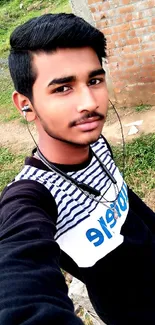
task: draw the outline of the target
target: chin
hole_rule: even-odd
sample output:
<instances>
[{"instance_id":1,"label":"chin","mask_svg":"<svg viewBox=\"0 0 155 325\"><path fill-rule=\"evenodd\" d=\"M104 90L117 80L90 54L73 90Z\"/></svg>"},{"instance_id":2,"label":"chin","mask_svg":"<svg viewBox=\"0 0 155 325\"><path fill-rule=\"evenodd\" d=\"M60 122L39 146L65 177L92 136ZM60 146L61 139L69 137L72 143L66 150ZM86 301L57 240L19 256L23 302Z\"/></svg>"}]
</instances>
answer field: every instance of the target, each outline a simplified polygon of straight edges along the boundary
<instances>
[{"instance_id":1,"label":"chin","mask_svg":"<svg viewBox=\"0 0 155 325\"><path fill-rule=\"evenodd\" d=\"M93 134L91 134L84 139L81 139L81 141L79 141L79 145L88 145L92 144L98 140L100 136L101 133L99 133L95 135Z\"/></svg>"}]
</instances>

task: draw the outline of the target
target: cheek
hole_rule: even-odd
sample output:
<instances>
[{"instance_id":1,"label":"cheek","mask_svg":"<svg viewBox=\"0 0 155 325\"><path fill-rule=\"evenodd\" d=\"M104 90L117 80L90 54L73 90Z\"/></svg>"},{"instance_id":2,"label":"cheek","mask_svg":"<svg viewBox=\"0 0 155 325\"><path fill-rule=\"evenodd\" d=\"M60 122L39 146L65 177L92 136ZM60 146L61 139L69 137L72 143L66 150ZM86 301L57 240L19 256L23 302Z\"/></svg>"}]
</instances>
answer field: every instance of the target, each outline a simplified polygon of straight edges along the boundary
<instances>
[{"instance_id":1,"label":"cheek","mask_svg":"<svg viewBox=\"0 0 155 325\"><path fill-rule=\"evenodd\" d=\"M108 92L106 88L105 88L101 90L99 94L98 92L97 99L98 103L99 101L99 105L103 106L104 105L106 107L108 103Z\"/></svg>"}]
</instances>

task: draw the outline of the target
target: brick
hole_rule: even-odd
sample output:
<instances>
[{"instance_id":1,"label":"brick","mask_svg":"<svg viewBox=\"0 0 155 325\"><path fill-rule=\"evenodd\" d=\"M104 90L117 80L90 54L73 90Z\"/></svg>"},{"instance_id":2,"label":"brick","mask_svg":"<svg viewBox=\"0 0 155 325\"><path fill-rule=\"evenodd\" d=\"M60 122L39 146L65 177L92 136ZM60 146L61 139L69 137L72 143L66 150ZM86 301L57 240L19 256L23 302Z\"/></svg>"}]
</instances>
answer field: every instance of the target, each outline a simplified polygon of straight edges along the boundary
<instances>
[{"instance_id":1,"label":"brick","mask_svg":"<svg viewBox=\"0 0 155 325\"><path fill-rule=\"evenodd\" d=\"M155 25L155 17L152 17L152 25Z\"/></svg>"},{"instance_id":2,"label":"brick","mask_svg":"<svg viewBox=\"0 0 155 325\"><path fill-rule=\"evenodd\" d=\"M111 41L114 42L118 40L118 34L115 34L111 35Z\"/></svg>"},{"instance_id":3,"label":"brick","mask_svg":"<svg viewBox=\"0 0 155 325\"><path fill-rule=\"evenodd\" d=\"M100 29L105 28L107 28L109 24L108 20L106 19L99 21L96 22L96 27Z\"/></svg>"},{"instance_id":4,"label":"brick","mask_svg":"<svg viewBox=\"0 0 155 325\"><path fill-rule=\"evenodd\" d=\"M94 13L96 12L96 8L94 7L90 7L91 12Z\"/></svg>"},{"instance_id":5,"label":"brick","mask_svg":"<svg viewBox=\"0 0 155 325\"><path fill-rule=\"evenodd\" d=\"M142 57L138 57L138 58L137 62L141 65L145 64L146 63L146 59L148 64L149 62L150 64L154 63L153 57L152 56L148 56L147 58L144 56Z\"/></svg>"},{"instance_id":6,"label":"brick","mask_svg":"<svg viewBox=\"0 0 155 325\"><path fill-rule=\"evenodd\" d=\"M115 62L113 62L109 63L109 68L113 70L113 71L117 69L118 69L119 65L117 61Z\"/></svg>"},{"instance_id":7,"label":"brick","mask_svg":"<svg viewBox=\"0 0 155 325\"><path fill-rule=\"evenodd\" d=\"M112 48L114 49L107 49L107 53L108 57L115 56L119 57L120 55L120 50L116 48Z\"/></svg>"},{"instance_id":8,"label":"brick","mask_svg":"<svg viewBox=\"0 0 155 325\"><path fill-rule=\"evenodd\" d=\"M123 73L125 74L121 76L121 81L125 81L133 83L135 83L138 78L138 70L137 73L133 74L129 73L125 72L127 73Z\"/></svg>"},{"instance_id":9,"label":"brick","mask_svg":"<svg viewBox=\"0 0 155 325\"><path fill-rule=\"evenodd\" d=\"M118 34L117 34L119 38L124 39L126 39L127 35L125 32L123 32Z\"/></svg>"},{"instance_id":10,"label":"brick","mask_svg":"<svg viewBox=\"0 0 155 325\"><path fill-rule=\"evenodd\" d=\"M149 9L150 8L154 8L155 5L154 0L149 0L150 1L147 1Z\"/></svg>"},{"instance_id":11,"label":"brick","mask_svg":"<svg viewBox=\"0 0 155 325\"><path fill-rule=\"evenodd\" d=\"M155 22L154 25L149 26L148 29L149 34L150 33L154 33L155 31Z\"/></svg>"},{"instance_id":12,"label":"brick","mask_svg":"<svg viewBox=\"0 0 155 325\"><path fill-rule=\"evenodd\" d=\"M134 11L134 6L132 5L128 5L130 6L123 6L119 8L119 13L122 14L130 13Z\"/></svg>"},{"instance_id":13,"label":"brick","mask_svg":"<svg viewBox=\"0 0 155 325\"><path fill-rule=\"evenodd\" d=\"M129 53L123 53L122 56L122 60L130 60L131 59L137 61L138 59L138 54L136 52L133 52Z\"/></svg>"},{"instance_id":14,"label":"brick","mask_svg":"<svg viewBox=\"0 0 155 325\"><path fill-rule=\"evenodd\" d=\"M110 9L110 5L109 2L105 1L107 2L103 2L102 4L99 4L98 9L100 11L105 11L109 9Z\"/></svg>"},{"instance_id":15,"label":"brick","mask_svg":"<svg viewBox=\"0 0 155 325\"><path fill-rule=\"evenodd\" d=\"M114 21L114 25L118 25L123 23L124 21L122 16L120 17L118 17L113 19Z\"/></svg>"},{"instance_id":16,"label":"brick","mask_svg":"<svg viewBox=\"0 0 155 325\"><path fill-rule=\"evenodd\" d=\"M128 45L132 45L139 44L140 43L140 39L136 37L135 38L131 38L126 40L126 44Z\"/></svg>"},{"instance_id":17,"label":"brick","mask_svg":"<svg viewBox=\"0 0 155 325\"><path fill-rule=\"evenodd\" d=\"M155 51L153 50L148 49L150 50L146 51L143 51L139 53L139 57L143 57L143 56L147 57L151 56L155 57Z\"/></svg>"},{"instance_id":18,"label":"brick","mask_svg":"<svg viewBox=\"0 0 155 325\"><path fill-rule=\"evenodd\" d=\"M101 2L101 0L88 0L88 3L89 5Z\"/></svg>"},{"instance_id":19,"label":"brick","mask_svg":"<svg viewBox=\"0 0 155 325\"><path fill-rule=\"evenodd\" d=\"M140 51L141 49L141 45L139 44L135 44L133 45L132 46L132 51Z\"/></svg>"},{"instance_id":20,"label":"brick","mask_svg":"<svg viewBox=\"0 0 155 325\"><path fill-rule=\"evenodd\" d=\"M155 47L155 42L148 42L146 43L142 43L141 46L142 50L146 50L144 49L148 50L146 49L151 49ZM155 35L154 36L155 38ZM154 50L154 52L155 52L155 51Z\"/></svg>"},{"instance_id":21,"label":"brick","mask_svg":"<svg viewBox=\"0 0 155 325\"><path fill-rule=\"evenodd\" d=\"M124 24L118 25L114 27L113 28L114 33L120 33L125 31L130 30L130 24L128 23Z\"/></svg>"},{"instance_id":22,"label":"brick","mask_svg":"<svg viewBox=\"0 0 155 325\"><path fill-rule=\"evenodd\" d=\"M151 76L140 76L139 79L140 82L149 83L151 83L155 81L155 77L154 77L150 75Z\"/></svg>"},{"instance_id":23,"label":"brick","mask_svg":"<svg viewBox=\"0 0 155 325\"><path fill-rule=\"evenodd\" d=\"M124 46L123 50L125 54L126 53L132 53L134 51L139 51L140 49L140 45L136 44L138 45L131 45L133 46L130 45Z\"/></svg>"},{"instance_id":24,"label":"brick","mask_svg":"<svg viewBox=\"0 0 155 325\"><path fill-rule=\"evenodd\" d=\"M155 68L153 63L151 64L145 64L143 68L142 70L141 68L141 75L144 76L151 72L152 76L153 75L153 71L155 75Z\"/></svg>"},{"instance_id":25,"label":"brick","mask_svg":"<svg viewBox=\"0 0 155 325\"><path fill-rule=\"evenodd\" d=\"M103 14L99 12L96 12L92 14L93 16L94 21L99 21L103 18Z\"/></svg>"},{"instance_id":26,"label":"brick","mask_svg":"<svg viewBox=\"0 0 155 325\"><path fill-rule=\"evenodd\" d=\"M108 9L110 10L102 10L102 12L106 17L111 18L115 17L116 13L117 12L113 9ZM100 11L100 7L101 6L97 5L94 7L96 8L96 12L99 12Z\"/></svg>"},{"instance_id":27,"label":"brick","mask_svg":"<svg viewBox=\"0 0 155 325\"><path fill-rule=\"evenodd\" d=\"M110 27L108 28L101 29L101 30L105 35L109 35L113 34L113 29Z\"/></svg>"},{"instance_id":28,"label":"brick","mask_svg":"<svg viewBox=\"0 0 155 325\"><path fill-rule=\"evenodd\" d=\"M143 27L132 30L136 32L134 33L138 36L143 35L149 32L149 29L150 25L149 27L145 28L147 27Z\"/></svg>"},{"instance_id":29,"label":"brick","mask_svg":"<svg viewBox=\"0 0 155 325\"><path fill-rule=\"evenodd\" d=\"M131 74L129 73L133 74L137 74L137 71L140 69L136 67L138 66L134 66L132 67L128 67L125 71L125 73Z\"/></svg>"},{"instance_id":30,"label":"brick","mask_svg":"<svg viewBox=\"0 0 155 325\"><path fill-rule=\"evenodd\" d=\"M121 59L117 56L111 56L111 58L110 56L108 60L109 64L109 65L114 62L119 62L117 61Z\"/></svg>"},{"instance_id":31,"label":"brick","mask_svg":"<svg viewBox=\"0 0 155 325\"><path fill-rule=\"evenodd\" d=\"M126 46L126 40L124 39L119 38L119 39L116 43L115 41L116 47L122 47Z\"/></svg>"},{"instance_id":32,"label":"brick","mask_svg":"<svg viewBox=\"0 0 155 325\"><path fill-rule=\"evenodd\" d=\"M120 0L111 0L109 1L113 3L112 4L115 8L119 6L120 6ZM104 0L102 1L106 1L108 0Z\"/></svg>"},{"instance_id":33,"label":"brick","mask_svg":"<svg viewBox=\"0 0 155 325\"><path fill-rule=\"evenodd\" d=\"M149 26L138 28L134 31L136 31L136 35L139 36L139 35L143 35L147 34L148 35L150 33L154 33L155 31L155 25L150 25L152 26Z\"/></svg>"},{"instance_id":34,"label":"brick","mask_svg":"<svg viewBox=\"0 0 155 325\"><path fill-rule=\"evenodd\" d=\"M131 28L139 28L150 25L148 24L148 20L146 19L142 19L137 21L133 21L129 24L131 24Z\"/></svg>"},{"instance_id":35,"label":"brick","mask_svg":"<svg viewBox=\"0 0 155 325\"><path fill-rule=\"evenodd\" d=\"M106 38L107 43L110 43L111 41L111 35L107 35Z\"/></svg>"},{"instance_id":36,"label":"brick","mask_svg":"<svg viewBox=\"0 0 155 325\"><path fill-rule=\"evenodd\" d=\"M133 37L137 36L136 35L136 31L135 30L132 30L128 31L128 36Z\"/></svg>"},{"instance_id":37,"label":"brick","mask_svg":"<svg viewBox=\"0 0 155 325\"><path fill-rule=\"evenodd\" d=\"M123 75L121 71L119 70L111 70L110 74L114 80L121 80L121 79Z\"/></svg>"},{"instance_id":38,"label":"brick","mask_svg":"<svg viewBox=\"0 0 155 325\"><path fill-rule=\"evenodd\" d=\"M122 4L125 5L126 5L130 4L130 0L122 0Z\"/></svg>"},{"instance_id":39,"label":"brick","mask_svg":"<svg viewBox=\"0 0 155 325\"><path fill-rule=\"evenodd\" d=\"M117 81L115 84L116 87L119 88L123 88L125 85L126 84L122 81Z\"/></svg>"},{"instance_id":40,"label":"brick","mask_svg":"<svg viewBox=\"0 0 155 325\"><path fill-rule=\"evenodd\" d=\"M132 13L128 13L130 14L126 14L125 17L125 21L127 22L132 21L132 16L133 18Z\"/></svg>"},{"instance_id":41,"label":"brick","mask_svg":"<svg viewBox=\"0 0 155 325\"><path fill-rule=\"evenodd\" d=\"M147 42L154 41L155 39L155 34L149 34L147 35L143 35L143 42Z\"/></svg>"},{"instance_id":42,"label":"brick","mask_svg":"<svg viewBox=\"0 0 155 325\"><path fill-rule=\"evenodd\" d=\"M133 12L132 15L132 20L137 20L142 19L147 17L148 16L143 17L143 12L141 11L137 11L139 12Z\"/></svg>"},{"instance_id":43,"label":"brick","mask_svg":"<svg viewBox=\"0 0 155 325\"><path fill-rule=\"evenodd\" d=\"M134 60L128 60L126 63L127 66L130 67L128 66L133 66L135 64Z\"/></svg>"}]
</instances>

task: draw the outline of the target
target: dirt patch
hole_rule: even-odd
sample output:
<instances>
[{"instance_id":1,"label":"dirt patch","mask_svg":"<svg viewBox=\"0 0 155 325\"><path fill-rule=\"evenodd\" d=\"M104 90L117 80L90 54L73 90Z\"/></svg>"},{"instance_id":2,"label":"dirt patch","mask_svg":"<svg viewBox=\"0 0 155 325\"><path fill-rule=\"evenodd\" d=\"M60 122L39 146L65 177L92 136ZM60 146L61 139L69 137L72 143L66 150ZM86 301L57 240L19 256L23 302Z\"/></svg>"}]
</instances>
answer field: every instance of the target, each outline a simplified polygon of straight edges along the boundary
<instances>
[{"instance_id":1,"label":"dirt patch","mask_svg":"<svg viewBox=\"0 0 155 325\"><path fill-rule=\"evenodd\" d=\"M155 189L153 189L149 191L150 190L148 190L144 198L145 203L154 211L155 211Z\"/></svg>"},{"instance_id":2,"label":"dirt patch","mask_svg":"<svg viewBox=\"0 0 155 325\"><path fill-rule=\"evenodd\" d=\"M138 137L142 134L154 133L155 131L155 106L150 109L145 111L139 112L135 112L135 110L133 109L118 109L118 112L121 119L125 141L130 141ZM103 135L108 139L110 143L115 144L120 144L122 140L121 129L120 124L116 115L111 109L108 114L107 121L103 129ZM126 127L125 125L136 121L140 121L141 120L143 121L141 125L135 127L138 129L138 133L133 135L128 135L128 133L131 127Z\"/></svg>"},{"instance_id":3,"label":"dirt patch","mask_svg":"<svg viewBox=\"0 0 155 325\"><path fill-rule=\"evenodd\" d=\"M13 121L6 123L1 123L0 126L0 146L3 146L9 148L12 152L17 153L22 152L29 153L34 146L35 146L33 141L28 131L26 124L23 124L16 120L17 121ZM32 123L29 126L32 133L36 141L37 141L37 135L35 127Z\"/></svg>"}]
</instances>

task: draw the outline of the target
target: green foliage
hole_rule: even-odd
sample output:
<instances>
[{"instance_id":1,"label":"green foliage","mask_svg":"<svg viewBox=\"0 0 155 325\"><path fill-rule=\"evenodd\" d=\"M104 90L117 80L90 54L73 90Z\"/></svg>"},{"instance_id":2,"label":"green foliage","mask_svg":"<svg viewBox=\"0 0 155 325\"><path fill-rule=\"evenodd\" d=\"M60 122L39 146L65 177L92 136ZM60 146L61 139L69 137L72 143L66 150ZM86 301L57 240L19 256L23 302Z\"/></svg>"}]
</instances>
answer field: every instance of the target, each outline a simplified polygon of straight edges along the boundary
<instances>
[{"instance_id":1,"label":"green foliage","mask_svg":"<svg viewBox=\"0 0 155 325\"><path fill-rule=\"evenodd\" d=\"M13 180L13 179L20 169L23 164L24 159L24 155L22 154L17 155L10 152L7 148L1 147L0 148L0 193L6 185Z\"/></svg>"},{"instance_id":2,"label":"green foliage","mask_svg":"<svg viewBox=\"0 0 155 325\"><path fill-rule=\"evenodd\" d=\"M38 16L44 13L48 12L49 13L68 12L72 11L69 5L69 0L44 0L40 1L24 0L23 1L17 0L5 1L1 0L0 3L0 56L6 56L8 52L9 48L9 38L11 33L14 29L15 27L36 16ZM19 5L23 5L22 7Z\"/></svg>"},{"instance_id":3,"label":"green foliage","mask_svg":"<svg viewBox=\"0 0 155 325\"><path fill-rule=\"evenodd\" d=\"M59 12L70 12L69 0L42 0L38 1L26 0L0 0L0 122L7 122L20 117L18 112L15 108L13 104L11 99L13 90L12 82L8 72L7 62L4 58L8 56L9 44L9 38L11 33L15 27L23 23L29 19L42 14L46 12L58 13ZM23 4L22 8L20 10L20 4Z\"/></svg>"},{"instance_id":4,"label":"green foliage","mask_svg":"<svg viewBox=\"0 0 155 325\"><path fill-rule=\"evenodd\" d=\"M12 101L12 93L14 89L12 83L12 82L8 74L4 74L1 76L0 83L0 90L1 88L0 95L0 122L7 122L14 119L19 118L19 114L15 108Z\"/></svg>"},{"instance_id":5,"label":"green foliage","mask_svg":"<svg viewBox=\"0 0 155 325\"><path fill-rule=\"evenodd\" d=\"M135 111L138 112L145 111L151 109L151 105L146 105L142 104L140 105L135 107Z\"/></svg>"},{"instance_id":6,"label":"green foliage","mask_svg":"<svg viewBox=\"0 0 155 325\"><path fill-rule=\"evenodd\" d=\"M126 144L126 148L125 169L124 171L125 175L125 179L129 186L143 198L146 190L155 188L155 134L150 134L148 135L144 135L131 142ZM122 165L123 160L122 147L118 146L113 148L113 150L116 163L122 171Z\"/></svg>"}]
</instances>

